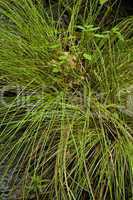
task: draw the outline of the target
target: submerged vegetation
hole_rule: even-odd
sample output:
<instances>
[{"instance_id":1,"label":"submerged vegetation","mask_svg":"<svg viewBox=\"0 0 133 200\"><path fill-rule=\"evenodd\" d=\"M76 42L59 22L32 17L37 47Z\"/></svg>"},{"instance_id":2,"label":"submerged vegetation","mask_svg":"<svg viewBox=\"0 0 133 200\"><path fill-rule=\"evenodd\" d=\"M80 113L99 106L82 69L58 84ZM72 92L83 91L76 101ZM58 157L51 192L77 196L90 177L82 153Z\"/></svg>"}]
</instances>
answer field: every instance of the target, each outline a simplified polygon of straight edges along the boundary
<instances>
[{"instance_id":1,"label":"submerged vegetation","mask_svg":"<svg viewBox=\"0 0 133 200\"><path fill-rule=\"evenodd\" d=\"M113 13L113 2L93 0L78 0L74 1L62 0L45 2L28 0L0 0L0 88L1 92L0 111L0 185L4 184L6 177L10 176L6 182L8 189L7 199L39 200L43 199L72 200L132 200L133 196L133 108L133 93L133 16L122 17L116 11L116 17ZM0 191L2 200L5 199L4 189Z\"/></svg>"}]
</instances>

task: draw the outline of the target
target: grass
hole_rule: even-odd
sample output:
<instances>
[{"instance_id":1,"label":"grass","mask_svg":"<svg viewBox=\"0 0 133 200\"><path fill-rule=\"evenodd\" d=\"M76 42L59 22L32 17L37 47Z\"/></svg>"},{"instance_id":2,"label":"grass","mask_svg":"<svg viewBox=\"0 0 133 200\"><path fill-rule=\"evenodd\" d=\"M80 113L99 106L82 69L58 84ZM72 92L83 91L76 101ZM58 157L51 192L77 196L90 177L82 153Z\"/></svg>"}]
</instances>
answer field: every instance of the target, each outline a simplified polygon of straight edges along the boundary
<instances>
[{"instance_id":1,"label":"grass","mask_svg":"<svg viewBox=\"0 0 133 200\"><path fill-rule=\"evenodd\" d=\"M133 141L132 128L132 114L128 115L127 109L130 113L130 108L127 101L132 83L133 49L132 27L133 17L129 17L115 25L105 26L97 21L102 5L99 8L98 1L90 1L84 5L83 15L81 15L81 7L83 2L81 0L75 1L67 6L64 12L63 7L66 2L62 1L57 2L61 17L67 9L69 13L69 23L64 26L61 22L61 18L57 19L54 15L53 5L51 3L49 9L43 8L40 3L36 5L30 0L14 0L10 2L5 0L0 0L0 71L1 91L0 126L1 131L0 136L0 166L6 165L1 178L1 184L9 172L11 172L11 180L8 181L10 186L9 199L13 199L13 195L16 194L18 199L65 199L84 200L88 199L99 200L107 199L128 200L132 199L133 195L132 185L133 183L133 160L132 156L133 150L132 145ZM10 91L12 87L17 96L5 97L5 92Z\"/></svg>"}]
</instances>

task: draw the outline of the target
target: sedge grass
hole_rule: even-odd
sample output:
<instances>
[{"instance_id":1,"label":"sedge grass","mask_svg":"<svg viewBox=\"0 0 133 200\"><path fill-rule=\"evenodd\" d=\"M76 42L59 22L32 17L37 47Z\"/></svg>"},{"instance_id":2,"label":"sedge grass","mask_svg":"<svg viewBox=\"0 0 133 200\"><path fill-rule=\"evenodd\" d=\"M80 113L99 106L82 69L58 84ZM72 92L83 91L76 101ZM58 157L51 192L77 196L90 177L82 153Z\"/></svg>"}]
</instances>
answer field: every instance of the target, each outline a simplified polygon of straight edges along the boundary
<instances>
[{"instance_id":1,"label":"sedge grass","mask_svg":"<svg viewBox=\"0 0 133 200\"><path fill-rule=\"evenodd\" d=\"M45 9L39 6L33 4L31 0L13 0L12 2L1 0L0 5L2 18L0 28L0 68L1 80L4 86L10 90L11 86L22 88L12 100L4 101L4 94L2 98L0 113L1 122L0 145L1 152L0 157L0 165L7 163L1 179L1 184L9 171L12 171L12 179L8 181L11 186L9 200L14 193L18 192L18 199L78 199L92 199L96 200L101 199L113 199L124 200L132 198L133 194L132 188L133 176L132 142L133 142L131 121L133 116L128 116L125 112L119 109L121 104L125 106L126 97L121 97L119 90L127 90L132 83L133 47L131 30L132 28L132 16L119 24L104 31L95 23L96 18L93 14L98 5L90 3L90 11L88 15L86 6L82 24L78 24L78 17L82 2L77 0L70 8L70 22L65 30L67 34L60 37L59 33L63 30L54 19L52 15L48 16ZM69 49L66 53L66 44L69 44ZM75 30L77 27L81 30L77 33ZM17 186L18 177L22 177ZM59 1L59 5L64 2Z\"/></svg>"}]
</instances>

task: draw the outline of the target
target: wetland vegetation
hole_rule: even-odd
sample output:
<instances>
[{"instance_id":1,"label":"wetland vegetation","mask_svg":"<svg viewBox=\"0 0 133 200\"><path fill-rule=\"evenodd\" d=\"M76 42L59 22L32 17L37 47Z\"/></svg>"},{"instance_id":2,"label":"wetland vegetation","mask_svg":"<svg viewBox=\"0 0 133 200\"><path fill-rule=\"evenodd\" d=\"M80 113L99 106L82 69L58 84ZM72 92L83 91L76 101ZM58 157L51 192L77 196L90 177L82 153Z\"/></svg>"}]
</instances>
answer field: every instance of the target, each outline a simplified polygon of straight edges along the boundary
<instances>
[{"instance_id":1,"label":"wetland vegetation","mask_svg":"<svg viewBox=\"0 0 133 200\"><path fill-rule=\"evenodd\" d=\"M35 0L0 0L0 200L46 200L133 200L133 17L132 13L133 9L132 1L102 0Z\"/></svg>"}]
</instances>

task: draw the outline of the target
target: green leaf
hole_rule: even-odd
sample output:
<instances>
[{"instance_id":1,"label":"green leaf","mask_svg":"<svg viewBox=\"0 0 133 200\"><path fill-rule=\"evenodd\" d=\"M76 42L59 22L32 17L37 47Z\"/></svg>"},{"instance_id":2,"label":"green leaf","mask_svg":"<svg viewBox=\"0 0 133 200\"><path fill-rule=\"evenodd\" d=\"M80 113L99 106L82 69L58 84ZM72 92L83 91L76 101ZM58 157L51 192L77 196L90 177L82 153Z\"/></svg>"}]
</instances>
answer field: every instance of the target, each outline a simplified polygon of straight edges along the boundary
<instances>
[{"instance_id":1,"label":"green leaf","mask_svg":"<svg viewBox=\"0 0 133 200\"><path fill-rule=\"evenodd\" d=\"M52 69L53 73L57 73L61 71L60 66L53 66L53 71Z\"/></svg>"},{"instance_id":2,"label":"green leaf","mask_svg":"<svg viewBox=\"0 0 133 200\"><path fill-rule=\"evenodd\" d=\"M98 38L103 38L108 37L106 35L102 34L95 34L95 37Z\"/></svg>"},{"instance_id":3,"label":"green leaf","mask_svg":"<svg viewBox=\"0 0 133 200\"><path fill-rule=\"evenodd\" d=\"M93 25L85 25L85 31L95 32L96 31L100 29L100 27L96 27Z\"/></svg>"},{"instance_id":4,"label":"green leaf","mask_svg":"<svg viewBox=\"0 0 133 200\"><path fill-rule=\"evenodd\" d=\"M113 33L117 35L118 39L124 42L124 37L121 33L119 29L116 27L115 26L112 30Z\"/></svg>"},{"instance_id":5,"label":"green leaf","mask_svg":"<svg viewBox=\"0 0 133 200\"><path fill-rule=\"evenodd\" d=\"M52 49L56 49L60 47L60 44L54 44L49 47Z\"/></svg>"},{"instance_id":6,"label":"green leaf","mask_svg":"<svg viewBox=\"0 0 133 200\"><path fill-rule=\"evenodd\" d=\"M86 60L92 61L92 59L93 59L91 54L84 53L83 56Z\"/></svg>"},{"instance_id":7,"label":"green leaf","mask_svg":"<svg viewBox=\"0 0 133 200\"><path fill-rule=\"evenodd\" d=\"M99 0L100 4L102 5L108 1L109 0Z\"/></svg>"},{"instance_id":8,"label":"green leaf","mask_svg":"<svg viewBox=\"0 0 133 200\"><path fill-rule=\"evenodd\" d=\"M83 26L77 25L76 28L80 29L82 31L86 30L85 29Z\"/></svg>"}]
</instances>

